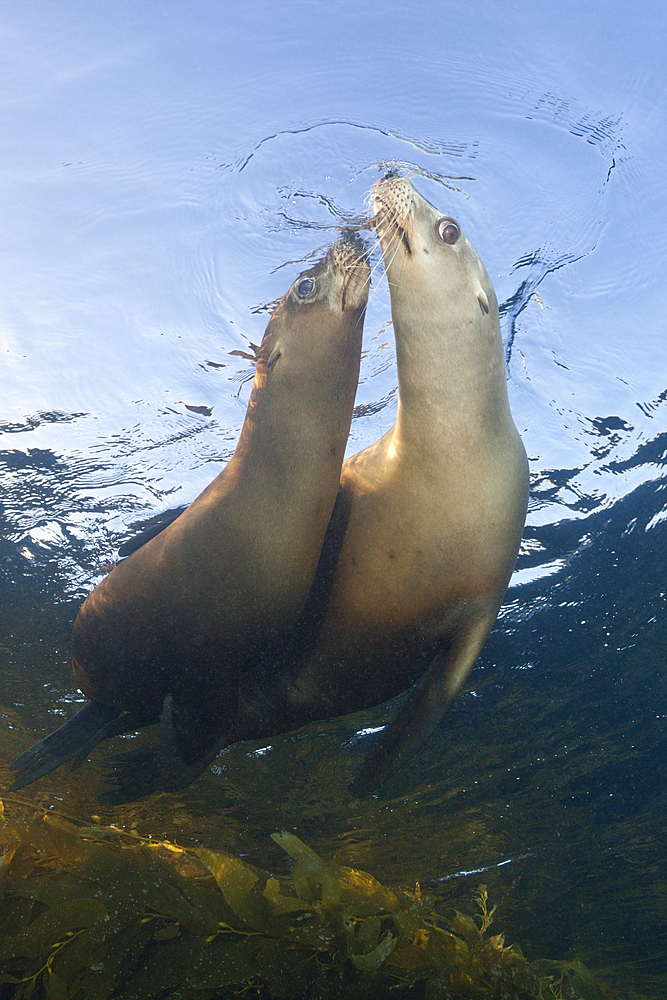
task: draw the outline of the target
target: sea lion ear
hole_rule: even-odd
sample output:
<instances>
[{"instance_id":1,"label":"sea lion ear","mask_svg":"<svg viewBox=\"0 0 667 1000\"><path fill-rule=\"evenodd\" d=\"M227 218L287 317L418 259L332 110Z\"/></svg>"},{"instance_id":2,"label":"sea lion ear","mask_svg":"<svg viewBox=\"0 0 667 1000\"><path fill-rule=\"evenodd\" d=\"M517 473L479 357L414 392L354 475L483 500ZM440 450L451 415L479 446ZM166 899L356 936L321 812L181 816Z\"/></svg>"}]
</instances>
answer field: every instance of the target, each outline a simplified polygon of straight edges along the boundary
<instances>
[{"instance_id":1,"label":"sea lion ear","mask_svg":"<svg viewBox=\"0 0 667 1000\"><path fill-rule=\"evenodd\" d=\"M478 300L483 313L488 315L489 311L489 303L488 298L484 290L480 289L478 292Z\"/></svg>"},{"instance_id":2,"label":"sea lion ear","mask_svg":"<svg viewBox=\"0 0 667 1000\"><path fill-rule=\"evenodd\" d=\"M282 351L279 343L276 343L273 348L267 360L267 368L271 370L281 355Z\"/></svg>"}]
</instances>

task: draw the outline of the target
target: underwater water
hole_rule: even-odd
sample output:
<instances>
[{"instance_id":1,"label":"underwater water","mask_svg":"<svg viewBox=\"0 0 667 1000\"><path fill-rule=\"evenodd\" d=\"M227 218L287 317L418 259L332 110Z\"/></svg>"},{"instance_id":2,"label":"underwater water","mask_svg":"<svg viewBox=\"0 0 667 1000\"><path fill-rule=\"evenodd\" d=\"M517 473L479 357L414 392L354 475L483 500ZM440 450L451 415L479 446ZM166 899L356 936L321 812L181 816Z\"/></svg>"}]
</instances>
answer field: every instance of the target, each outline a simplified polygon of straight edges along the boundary
<instances>
[{"instance_id":1,"label":"underwater water","mask_svg":"<svg viewBox=\"0 0 667 1000\"><path fill-rule=\"evenodd\" d=\"M262 339L266 308L345 225L368 214L368 191L389 166L407 174L425 197L459 221L486 265L501 304L511 406L531 464L531 497L524 544L499 622L460 699L423 751L374 796L357 801L346 788L392 706L316 725L272 741L229 748L189 789L112 810L96 803L105 747L74 774L64 767L4 802L8 814L40 810L85 824L98 821L193 849L219 850L284 877L290 868L270 834L285 829L335 863L370 872L388 887L420 887L444 909L466 909L482 879L497 910L493 925L529 957L584 962L610 996L667 996L666 680L667 428L667 248L665 11L661 5L526 3L277 2L266 4L9 3L0 12L2 143L0 190L0 777L7 788L9 760L71 715L81 698L72 680L68 646L75 613L136 521L193 499L231 456L243 420L253 370L238 352ZM361 375L348 454L380 438L396 418L396 378L387 283L377 271L366 320Z\"/></svg>"}]
</instances>

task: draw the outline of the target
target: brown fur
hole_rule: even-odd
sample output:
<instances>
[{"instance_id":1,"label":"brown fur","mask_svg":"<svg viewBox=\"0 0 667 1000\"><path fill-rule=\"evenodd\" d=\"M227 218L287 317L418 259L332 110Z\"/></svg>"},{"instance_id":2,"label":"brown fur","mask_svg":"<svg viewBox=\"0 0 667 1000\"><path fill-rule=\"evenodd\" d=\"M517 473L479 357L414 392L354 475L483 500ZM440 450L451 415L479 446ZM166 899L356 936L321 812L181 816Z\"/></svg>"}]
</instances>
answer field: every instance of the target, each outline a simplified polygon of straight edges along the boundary
<instances>
[{"instance_id":1,"label":"brown fur","mask_svg":"<svg viewBox=\"0 0 667 1000\"><path fill-rule=\"evenodd\" d=\"M75 679L90 701L77 715L14 762L17 789L67 760L81 760L99 740L161 719L161 735L153 751L116 758L115 791L106 794L106 801L125 801L154 790L187 785L226 740L238 710L238 676L249 663L255 665L277 650L297 621L310 592L327 526L336 500L358 378L364 310L368 295L369 267L357 244L340 240L322 263L300 276L275 310L258 351L254 383L240 439L231 461L184 513L115 567L86 599L73 626L73 662ZM313 282L313 292L298 294Z\"/></svg>"},{"instance_id":2,"label":"brown fur","mask_svg":"<svg viewBox=\"0 0 667 1000\"><path fill-rule=\"evenodd\" d=\"M356 788L368 792L421 745L459 693L495 622L516 558L526 513L528 478L526 455L510 413L496 298L484 266L462 232L453 246L442 242L436 230L441 214L420 196L408 179L390 178L378 183L376 191L377 223L389 282L397 353L399 400L396 425L380 440L345 462L340 480L350 511L326 615L314 649L274 677L269 699L275 706L275 718L261 718L267 707L247 694L247 733L259 734L277 728L280 714L284 719L283 728L372 706L398 694L425 676L381 745L386 748L369 759Z\"/></svg>"}]
</instances>

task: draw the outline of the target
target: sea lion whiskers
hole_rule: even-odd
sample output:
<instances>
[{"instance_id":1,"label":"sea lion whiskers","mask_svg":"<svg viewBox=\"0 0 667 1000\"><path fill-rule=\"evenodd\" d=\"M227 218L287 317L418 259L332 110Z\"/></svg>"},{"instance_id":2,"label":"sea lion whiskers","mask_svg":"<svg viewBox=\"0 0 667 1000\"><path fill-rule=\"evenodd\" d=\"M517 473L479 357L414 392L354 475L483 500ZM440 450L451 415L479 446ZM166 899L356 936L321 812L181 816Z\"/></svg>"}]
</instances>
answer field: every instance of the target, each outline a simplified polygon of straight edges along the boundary
<instances>
[{"instance_id":1,"label":"sea lion whiskers","mask_svg":"<svg viewBox=\"0 0 667 1000\"><path fill-rule=\"evenodd\" d=\"M375 224L379 236L390 237L387 249L387 256L389 260L387 266L391 266L401 241L410 256L412 252L405 225L410 215L410 203L406 199L403 204L399 206L388 202L382 195L381 182L377 182L374 190ZM390 243L393 236L394 246Z\"/></svg>"},{"instance_id":2,"label":"sea lion whiskers","mask_svg":"<svg viewBox=\"0 0 667 1000\"><path fill-rule=\"evenodd\" d=\"M371 285L373 276L383 265L382 258L372 265L368 278L369 288ZM368 300L364 309L364 313L367 313L368 308L379 288L379 284L370 290Z\"/></svg>"},{"instance_id":3,"label":"sea lion whiskers","mask_svg":"<svg viewBox=\"0 0 667 1000\"><path fill-rule=\"evenodd\" d=\"M369 267L369 252L363 241L354 234L346 230L342 240L330 247L329 253L334 261L340 264L345 273L342 291L342 309L345 309L346 299L349 289L353 288L356 293L370 289L371 279L371 273ZM363 323L366 312L366 304L365 304L357 321L356 327Z\"/></svg>"},{"instance_id":4,"label":"sea lion whiskers","mask_svg":"<svg viewBox=\"0 0 667 1000\"><path fill-rule=\"evenodd\" d=\"M380 237L393 233L404 245L408 253L411 253L406 231L406 223L410 216L411 210L411 203L406 197L398 204L383 197L381 180L375 184L373 195L373 205L375 209L375 225ZM391 246L387 247L391 254Z\"/></svg>"},{"instance_id":5,"label":"sea lion whiskers","mask_svg":"<svg viewBox=\"0 0 667 1000\"><path fill-rule=\"evenodd\" d=\"M405 219L409 216L410 207L407 203L404 207L404 213L399 220L398 213L393 212L391 222L395 224L391 227L395 230L396 238L395 252L397 250L400 240L406 238L404 224ZM368 190L366 202L370 211L381 202L381 197L378 192L379 181ZM382 214L377 210L360 228L377 229L378 221ZM385 260L381 256L372 266L368 278L369 285L371 284L374 274L384 266L386 270ZM377 287L370 295L366 306L367 310ZM364 260L368 262L368 253L366 250L363 256ZM354 244L355 240L350 242Z\"/></svg>"},{"instance_id":6,"label":"sea lion whiskers","mask_svg":"<svg viewBox=\"0 0 667 1000\"><path fill-rule=\"evenodd\" d=\"M343 265L348 273L343 294L343 306L344 308L348 282L353 282L357 277L361 277L360 289L365 285L369 288L369 296L356 324L363 324L369 303L375 293L370 291L373 273L381 266L381 260L370 266L370 251L362 239L348 229L343 229L342 233L343 239L334 245L338 259ZM370 228L374 224L371 218L363 228Z\"/></svg>"},{"instance_id":7,"label":"sea lion whiskers","mask_svg":"<svg viewBox=\"0 0 667 1000\"><path fill-rule=\"evenodd\" d=\"M386 272L386 266L384 258L381 255L378 260L372 265L368 280L370 285L374 274L384 268ZM397 221L398 232L396 232L396 241L393 250L392 260L399 247L401 239L402 225ZM378 290L380 285L376 285L370 293L365 309L366 312L369 306ZM368 200L369 206L376 203L375 187L368 192ZM378 211L369 221L369 227L377 228L377 225L380 214ZM409 207L406 211L406 216L409 212Z\"/></svg>"},{"instance_id":8,"label":"sea lion whiskers","mask_svg":"<svg viewBox=\"0 0 667 1000\"><path fill-rule=\"evenodd\" d=\"M384 266L388 283L391 287L391 283L388 272L392 265L402 243L408 254L412 253L404 226L405 221L409 215L409 206L406 206L405 213L399 218L398 213L390 207L381 204L374 217L375 226L380 240L385 237L387 245L385 253L380 259L376 267Z\"/></svg>"}]
</instances>

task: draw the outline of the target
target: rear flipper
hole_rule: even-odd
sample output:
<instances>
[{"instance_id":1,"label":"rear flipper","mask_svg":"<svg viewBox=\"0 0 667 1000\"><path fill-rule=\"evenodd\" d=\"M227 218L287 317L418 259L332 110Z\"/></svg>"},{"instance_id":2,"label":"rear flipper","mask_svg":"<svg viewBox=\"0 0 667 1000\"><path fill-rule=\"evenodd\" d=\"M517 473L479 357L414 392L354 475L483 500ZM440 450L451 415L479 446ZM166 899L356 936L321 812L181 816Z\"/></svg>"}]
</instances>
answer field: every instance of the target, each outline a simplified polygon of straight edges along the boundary
<instances>
[{"instance_id":1,"label":"rear flipper","mask_svg":"<svg viewBox=\"0 0 667 1000\"><path fill-rule=\"evenodd\" d=\"M117 805L135 800L155 792L172 792L186 787L210 765L222 747L228 743L227 731L213 742L192 764L186 764L179 752L172 716L173 699L171 693L165 697L160 721L160 730L158 740L148 747L138 748L107 758L106 763L111 767L106 776L108 788L97 797L101 804Z\"/></svg>"},{"instance_id":2,"label":"rear flipper","mask_svg":"<svg viewBox=\"0 0 667 1000\"><path fill-rule=\"evenodd\" d=\"M461 608L463 612L461 625L453 640L436 655L383 734L379 742L367 756L359 772L348 789L353 796L362 797L372 793L407 762L426 742L459 695L485 643L497 615L497 607L494 603L488 610L483 602L461 601Z\"/></svg>"},{"instance_id":3,"label":"rear flipper","mask_svg":"<svg viewBox=\"0 0 667 1000\"><path fill-rule=\"evenodd\" d=\"M70 719L54 732L21 754L9 767L17 774L9 791L17 791L68 761L72 761L72 767L78 766L96 744L110 736L128 732L147 724L150 720L117 709L104 706L97 702L89 701Z\"/></svg>"}]
</instances>

